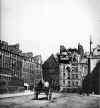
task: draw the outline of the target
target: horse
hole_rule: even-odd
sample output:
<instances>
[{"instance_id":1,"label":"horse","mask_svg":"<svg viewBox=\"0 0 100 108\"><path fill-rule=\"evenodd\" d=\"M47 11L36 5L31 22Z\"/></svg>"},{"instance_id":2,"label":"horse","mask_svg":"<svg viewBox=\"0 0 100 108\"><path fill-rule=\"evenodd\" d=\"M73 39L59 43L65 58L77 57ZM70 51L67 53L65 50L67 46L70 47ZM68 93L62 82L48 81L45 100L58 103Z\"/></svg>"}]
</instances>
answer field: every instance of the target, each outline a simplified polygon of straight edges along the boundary
<instances>
[{"instance_id":1,"label":"horse","mask_svg":"<svg viewBox=\"0 0 100 108\"><path fill-rule=\"evenodd\" d=\"M44 81L40 80L38 84L36 85L35 90L35 99L39 100L38 99L38 96L39 94L44 92L46 95L48 100L51 100L51 89L50 85L48 81Z\"/></svg>"}]
</instances>

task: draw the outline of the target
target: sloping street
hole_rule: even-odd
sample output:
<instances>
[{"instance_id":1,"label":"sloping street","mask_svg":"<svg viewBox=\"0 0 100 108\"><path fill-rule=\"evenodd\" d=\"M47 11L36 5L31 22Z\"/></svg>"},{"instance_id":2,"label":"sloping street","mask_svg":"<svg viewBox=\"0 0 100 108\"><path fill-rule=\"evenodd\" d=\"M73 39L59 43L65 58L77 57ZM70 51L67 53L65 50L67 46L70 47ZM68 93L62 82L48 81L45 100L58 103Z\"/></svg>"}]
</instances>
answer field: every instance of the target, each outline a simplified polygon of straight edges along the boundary
<instances>
[{"instance_id":1,"label":"sloping street","mask_svg":"<svg viewBox=\"0 0 100 108\"><path fill-rule=\"evenodd\" d=\"M66 94L56 93L57 94L53 93L53 96L51 101L46 100L46 98L44 94L43 94L39 96L39 100L34 100L34 99L33 95L22 96L18 97L6 98L0 100L0 108L100 108L100 96L92 95L88 96L84 95L83 97L83 95L75 94L70 94L64 93Z\"/></svg>"}]
</instances>

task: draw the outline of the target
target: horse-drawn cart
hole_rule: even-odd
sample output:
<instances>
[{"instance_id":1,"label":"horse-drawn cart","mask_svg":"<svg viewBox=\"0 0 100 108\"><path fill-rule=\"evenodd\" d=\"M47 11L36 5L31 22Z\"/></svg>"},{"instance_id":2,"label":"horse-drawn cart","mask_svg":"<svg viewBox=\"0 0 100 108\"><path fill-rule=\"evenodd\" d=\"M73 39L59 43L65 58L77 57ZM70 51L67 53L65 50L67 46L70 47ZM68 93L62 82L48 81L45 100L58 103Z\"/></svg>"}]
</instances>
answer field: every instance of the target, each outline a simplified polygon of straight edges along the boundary
<instances>
[{"instance_id":1,"label":"horse-drawn cart","mask_svg":"<svg viewBox=\"0 0 100 108\"><path fill-rule=\"evenodd\" d=\"M45 93L45 94L47 98L47 100L51 100L52 94L52 89L49 83L47 82L41 81L35 86L34 93L35 91L34 95L35 99L39 100L38 99L39 94L44 93Z\"/></svg>"}]
</instances>

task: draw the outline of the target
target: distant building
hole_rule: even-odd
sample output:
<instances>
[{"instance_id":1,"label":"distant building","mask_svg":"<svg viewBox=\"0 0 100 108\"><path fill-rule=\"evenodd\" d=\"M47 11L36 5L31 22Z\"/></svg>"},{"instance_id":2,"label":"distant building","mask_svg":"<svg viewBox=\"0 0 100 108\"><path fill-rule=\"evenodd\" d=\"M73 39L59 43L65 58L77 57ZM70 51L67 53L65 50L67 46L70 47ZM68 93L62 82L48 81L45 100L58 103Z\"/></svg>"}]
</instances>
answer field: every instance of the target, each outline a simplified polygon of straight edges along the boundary
<instances>
[{"instance_id":1,"label":"distant building","mask_svg":"<svg viewBox=\"0 0 100 108\"><path fill-rule=\"evenodd\" d=\"M27 85L32 88L33 86L34 88L35 83L37 83L41 78L42 80L42 60L41 55L38 55L33 57L33 53L31 52L26 53L22 53L22 52L19 48L19 44L10 45L9 46L7 42L3 41L0 40L0 79L6 80L8 86L8 90L9 89L13 90L12 89L16 90L19 87L24 87L24 85Z\"/></svg>"},{"instance_id":2,"label":"distant building","mask_svg":"<svg viewBox=\"0 0 100 108\"><path fill-rule=\"evenodd\" d=\"M27 84L29 86L32 85L34 83L34 72L33 71L31 72L31 67L33 67L33 66L31 66L32 65L31 59L32 59L32 57L30 57L27 53L23 53L22 55L23 55L23 63L22 63L22 78L24 80L24 85L26 85ZM31 76L32 76L33 80L31 79ZM31 89L29 87L27 89ZM34 70L32 69L32 70ZM33 82L32 81L33 81Z\"/></svg>"},{"instance_id":3,"label":"distant building","mask_svg":"<svg viewBox=\"0 0 100 108\"><path fill-rule=\"evenodd\" d=\"M79 42L78 47L78 52L81 57L85 56L84 55L84 51L83 47Z\"/></svg>"},{"instance_id":4,"label":"distant building","mask_svg":"<svg viewBox=\"0 0 100 108\"><path fill-rule=\"evenodd\" d=\"M33 54L31 53L23 53L22 56L23 54L23 58L22 73L22 78L24 81L24 83L28 85L28 86L33 88L35 86L35 82L36 83L40 80L42 79L42 66L41 62L42 64L42 59L40 55L33 57Z\"/></svg>"},{"instance_id":5,"label":"distant building","mask_svg":"<svg viewBox=\"0 0 100 108\"><path fill-rule=\"evenodd\" d=\"M87 75L88 68L87 68L88 66L85 61L83 64L82 61L84 58L80 58L83 56L83 50L82 46L80 49L79 47L81 46L78 46L78 50L74 48L75 49L71 49L71 48L66 50L60 51L59 58L59 70L60 70L59 74L59 78L60 90L63 91L61 90L65 91L64 90L68 91L72 91L74 90L82 87L82 80L85 75ZM80 54L79 52L80 50Z\"/></svg>"},{"instance_id":6,"label":"distant building","mask_svg":"<svg viewBox=\"0 0 100 108\"><path fill-rule=\"evenodd\" d=\"M97 63L98 63L99 60L100 62L100 45L97 45L96 48L93 49L93 52L91 57L90 58L90 69L91 67L90 72L92 72L94 68L95 68Z\"/></svg>"},{"instance_id":7,"label":"distant building","mask_svg":"<svg viewBox=\"0 0 100 108\"><path fill-rule=\"evenodd\" d=\"M59 65L57 59L57 57L56 56L52 54L43 64L42 66L43 68L43 76L44 80L49 81L50 85L51 83L54 90L58 90L59 88Z\"/></svg>"},{"instance_id":8,"label":"distant building","mask_svg":"<svg viewBox=\"0 0 100 108\"><path fill-rule=\"evenodd\" d=\"M100 94L100 86L99 88L100 79L99 81L100 77L99 73L100 71L100 47L98 44L97 47L92 50L94 51L90 51L90 52L87 58L88 60L88 73L84 79L83 80L83 90L88 93L91 93Z\"/></svg>"},{"instance_id":9,"label":"distant building","mask_svg":"<svg viewBox=\"0 0 100 108\"><path fill-rule=\"evenodd\" d=\"M35 82L33 83L37 84L42 78L43 80L42 67L42 59L41 55L37 55L32 58L33 62L33 66L35 66L33 68L35 69L33 69L35 77L33 78L35 78Z\"/></svg>"},{"instance_id":10,"label":"distant building","mask_svg":"<svg viewBox=\"0 0 100 108\"><path fill-rule=\"evenodd\" d=\"M96 48L93 49L93 56L99 57L98 56L100 57L100 45L97 45Z\"/></svg>"},{"instance_id":11,"label":"distant building","mask_svg":"<svg viewBox=\"0 0 100 108\"><path fill-rule=\"evenodd\" d=\"M87 76L88 72L88 58L84 58L82 59L81 59L78 65L79 65L78 68L79 71L81 72L82 80Z\"/></svg>"},{"instance_id":12,"label":"distant building","mask_svg":"<svg viewBox=\"0 0 100 108\"><path fill-rule=\"evenodd\" d=\"M42 67L43 67L43 78L51 83L58 82L53 86L57 87L56 86L58 83L59 87L60 91L69 91L71 92L77 90L82 87L82 82L87 74L88 74L88 61L87 57L84 57L84 53L83 48L80 44L80 47L78 44L78 49L74 48L72 48L66 49L65 46L61 45L60 48L60 53L57 53L57 56L51 55L44 63Z\"/></svg>"}]
</instances>

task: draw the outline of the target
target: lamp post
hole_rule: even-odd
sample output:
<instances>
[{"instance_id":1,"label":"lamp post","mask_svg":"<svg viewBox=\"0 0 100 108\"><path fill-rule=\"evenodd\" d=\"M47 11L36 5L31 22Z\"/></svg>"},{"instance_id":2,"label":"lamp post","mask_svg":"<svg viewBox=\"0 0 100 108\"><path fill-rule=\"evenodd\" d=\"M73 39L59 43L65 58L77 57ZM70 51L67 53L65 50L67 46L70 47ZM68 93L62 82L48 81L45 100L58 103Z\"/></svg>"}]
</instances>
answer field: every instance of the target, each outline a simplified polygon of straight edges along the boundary
<instances>
[{"instance_id":1,"label":"lamp post","mask_svg":"<svg viewBox=\"0 0 100 108\"><path fill-rule=\"evenodd\" d=\"M93 43L90 35L90 44L89 42L90 46L90 50L88 60L88 74L90 74L91 68L91 63L92 51L92 43Z\"/></svg>"},{"instance_id":2,"label":"lamp post","mask_svg":"<svg viewBox=\"0 0 100 108\"><path fill-rule=\"evenodd\" d=\"M88 87L87 91L88 95L91 91L92 84L91 81L91 74L90 76L91 69L91 63L92 51L92 40L90 35L90 50L88 60L88 76L89 76L87 80L88 80L87 84L88 82Z\"/></svg>"}]
</instances>

